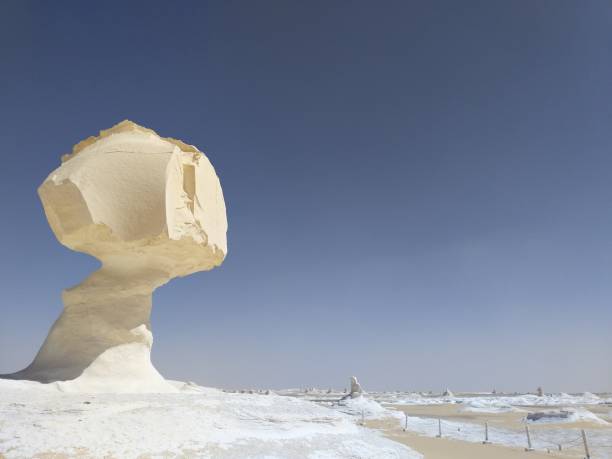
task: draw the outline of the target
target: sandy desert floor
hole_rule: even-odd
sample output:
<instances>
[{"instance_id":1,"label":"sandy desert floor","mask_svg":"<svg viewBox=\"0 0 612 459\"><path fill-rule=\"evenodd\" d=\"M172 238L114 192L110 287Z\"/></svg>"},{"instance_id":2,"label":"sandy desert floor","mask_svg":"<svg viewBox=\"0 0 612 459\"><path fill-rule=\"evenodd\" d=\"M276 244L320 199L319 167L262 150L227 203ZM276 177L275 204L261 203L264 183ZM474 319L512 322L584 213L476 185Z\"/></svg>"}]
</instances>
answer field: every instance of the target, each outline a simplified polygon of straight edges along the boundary
<instances>
[{"instance_id":1,"label":"sandy desert floor","mask_svg":"<svg viewBox=\"0 0 612 459\"><path fill-rule=\"evenodd\" d=\"M366 421L366 426L375 429L382 431L387 438L406 445L423 455L428 459L530 459L558 458L573 459L582 456L573 454L563 454L556 452L547 453L532 451L528 452L518 447L508 447L491 444L482 444L443 438L428 437L419 435L412 432L405 432L393 421L385 420Z\"/></svg>"},{"instance_id":2,"label":"sandy desert floor","mask_svg":"<svg viewBox=\"0 0 612 459\"><path fill-rule=\"evenodd\" d=\"M583 428L592 436L596 436L598 444L612 444L612 424L583 420L555 425L546 423L529 425L530 433L537 451L525 451L524 447L512 447L495 444L487 444L421 435L410 431L404 432L397 422L386 420L374 420L367 423L370 427L381 429L388 438L407 445L431 459L441 458L497 458L502 459L550 457L573 458L585 456L579 432ZM496 431L513 432L519 437L524 434L525 423L524 419L528 411L544 411L549 407L535 406L525 406L511 412L491 413L465 412L460 404L442 404L421 406L389 406L412 417L429 418L435 421L442 420L443 437L447 434L451 435L448 429L457 425L483 425L487 422L489 426L489 439L494 442ZM588 406L589 411L603 418L609 414L609 406ZM610 457L610 447L603 451L598 447L592 457ZM562 443L562 452L555 447L556 442Z\"/></svg>"},{"instance_id":3,"label":"sandy desert floor","mask_svg":"<svg viewBox=\"0 0 612 459\"><path fill-rule=\"evenodd\" d=\"M592 458L612 459L612 397L608 394L547 394L541 397L531 394L508 394L470 393L447 396L400 392L367 393L364 403L353 407L353 414L359 417L361 411L369 427L379 429L389 438L407 445L428 457L452 458L471 457L526 457L585 457L581 428L586 431ZM557 412L561 410L569 411L568 417L561 420L551 418L529 422L526 418L530 412ZM330 400L339 394L325 393L312 389L306 394L294 394L299 397L312 399L334 406ZM525 429L528 425L534 451L525 452L527 441ZM486 422L488 426L490 443L483 445ZM439 421L442 429L442 439L437 438ZM407 432L401 430L406 425ZM371 405L368 401L378 402Z\"/></svg>"},{"instance_id":4,"label":"sandy desert floor","mask_svg":"<svg viewBox=\"0 0 612 459\"><path fill-rule=\"evenodd\" d=\"M478 412L464 411L461 404L441 404L439 405L389 405L389 407L403 412L411 416L415 416L436 419L440 418L452 421L462 421L480 424L488 422L490 427L513 428L524 427L523 420L528 412L545 411L555 408L544 406L521 406L515 411L495 413L489 412ZM581 429L610 430L611 425L582 420L577 422L565 423L560 427ZM594 405L585 406L577 405L577 407L585 409L601 418L605 418L612 408L605 405L598 406ZM535 431L542 429L551 428L550 424L535 424L530 424L530 429Z\"/></svg>"}]
</instances>

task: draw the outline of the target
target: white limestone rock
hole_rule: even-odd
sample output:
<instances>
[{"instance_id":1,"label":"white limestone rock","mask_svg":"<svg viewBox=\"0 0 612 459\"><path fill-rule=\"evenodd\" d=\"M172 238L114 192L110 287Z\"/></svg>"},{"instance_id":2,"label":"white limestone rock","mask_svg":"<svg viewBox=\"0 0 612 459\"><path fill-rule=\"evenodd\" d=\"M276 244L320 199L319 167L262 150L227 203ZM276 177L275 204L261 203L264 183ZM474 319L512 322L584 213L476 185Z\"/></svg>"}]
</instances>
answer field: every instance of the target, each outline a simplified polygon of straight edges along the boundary
<instances>
[{"instance_id":1,"label":"white limestone rock","mask_svg":"<svg viewBox=\"0 0 612 459\"><path fill-rule=\"evenodd\" d=\"M227 229L226 210L220 182L208 158L195 147L171 138L162 138L153 131L129 121L125 121L77 144L71 154L62 156L62 165L50 174L38 190L49 223L59 242L71 249L94 256L101 262L102 267L78 285L63 291L64 310L53 326L33 362L25 370L4 377L36 380L42 382L80 380L61 384L62 390L104 392L173 391L174 387L166 383L152 365L150 359L151 346L150 319L153 291L173 278L211 269L221 264L227 253L226 233Z\"/></svg>"},{"instance_id":2,"label":"white limestone rock","mask_svg":"<svg viewBox=\"0 0 612 459\"><path fill-rule=\"evenodd\" d=\"M351 383L350 390L350 396L351 398L355 398L361 396L363 392L362 388L360 384L355 376L352 376L350 382Z\"/></svg>"}]
</instances>

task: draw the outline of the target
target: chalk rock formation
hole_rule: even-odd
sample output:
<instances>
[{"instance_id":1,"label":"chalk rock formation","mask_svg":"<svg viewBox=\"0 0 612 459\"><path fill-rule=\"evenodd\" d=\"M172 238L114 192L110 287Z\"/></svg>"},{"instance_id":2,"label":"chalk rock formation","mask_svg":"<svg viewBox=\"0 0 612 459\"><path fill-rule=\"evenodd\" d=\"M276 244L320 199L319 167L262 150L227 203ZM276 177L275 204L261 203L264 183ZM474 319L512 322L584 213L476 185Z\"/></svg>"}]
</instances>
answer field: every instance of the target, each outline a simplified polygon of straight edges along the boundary
<instances>
[{"instance_id":1,"label":"chalk rock formation","mask_svg":"<svg viewBox=\"0 0 612 459\"><path fill-rule=\"evenodd\" d=\"M92 255L101 262L101 268L78 285L63 292L64 310L53 326L33 362L25 369L8 377L46 382L73 380L60 384L64 390L85 391L168 391L173 389L152 366L150 359L152 340L150 321L153 291L173 278L213 268L221 264L227 252L226 239L227 222L225 205L219 180L208 158L195 147L171 138L162 138L152 131L129 121L125 121L77 144L71 154L62 156L62 165L50 174L38 190L48 222L60 243L73 250Z\"/></svg>"},{"instance_id":2,"label":"chalk rock formation","mask_svg":"<svg viewBox=\"0 0 612 459\"><path fill-rule=\"evenodd\" d=\"M363 392L360 384L355 376L352 376L350 382L351 386L350 387L350 396L351 398L355 398L361 396Z\"/></svg>"}]
</instances>

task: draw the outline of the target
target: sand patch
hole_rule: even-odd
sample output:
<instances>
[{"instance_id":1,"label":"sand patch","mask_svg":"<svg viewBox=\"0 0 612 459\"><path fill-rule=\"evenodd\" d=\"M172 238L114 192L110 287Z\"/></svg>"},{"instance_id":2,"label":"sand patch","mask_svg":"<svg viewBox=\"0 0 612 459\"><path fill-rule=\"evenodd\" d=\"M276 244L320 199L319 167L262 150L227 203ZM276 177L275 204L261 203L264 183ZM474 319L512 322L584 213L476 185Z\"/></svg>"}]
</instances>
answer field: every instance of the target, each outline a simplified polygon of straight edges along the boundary
<instances>
[{"instance_id":1,"label":"sand patch","mask_svg":"<svg viewBox=\"0 0 612 459\"><path fill-rule=\"evenodd\" d=\"M573 454L563 454L553 451L549 453L532 451L527 452L523 449L490 444L473 443L443 438L436 438L421 436L411 432L402 431L395 420L374 420L365 422L367 427L378 429L389 439L406 445L420 453L424 454L427 459L504 459L538 459L553 458L574 459L581 456Z\"/></svg>"}]
</instances>

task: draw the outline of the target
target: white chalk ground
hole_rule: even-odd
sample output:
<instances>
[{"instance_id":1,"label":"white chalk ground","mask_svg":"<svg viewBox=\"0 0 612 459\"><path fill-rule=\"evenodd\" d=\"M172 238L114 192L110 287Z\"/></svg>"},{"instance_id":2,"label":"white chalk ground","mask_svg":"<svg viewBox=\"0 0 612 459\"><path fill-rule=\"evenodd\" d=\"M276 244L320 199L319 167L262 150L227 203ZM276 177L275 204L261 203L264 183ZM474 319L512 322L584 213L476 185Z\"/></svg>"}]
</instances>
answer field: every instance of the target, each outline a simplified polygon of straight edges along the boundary
<instances>
[{"instance_id":1,"label":"white chalk ground","mask_svg":"<svg viewBox=\"0 0 612 459\"><path fill-rule=\"evenodd\" d=\"M359 417L344 413L304 400L272 394L235 394L184 383L171 383L179 390L175 393L141 394L86 394L61 392L61 385L22 381L0 380L0 455L8 459L41 457L126 458L302 458L317 459L346 458L415 459L423 456L402 445L387 439L377 432L358 425Z\"/></svg>"},{"instance_id":2,"label":"white chalk ground","mask_svg":"<svg viewBox=\"0 0 612 459\"><path fill-rule=\"evenodd\" d=\"M383 437L378 432L359 426L361 419L395 418L403 427L406 419L403 413L386 407L387 404L399 405L458 404L467 412L502 413L510 411L527 411L527 407L570 409L574 412L569 420L538 420L539 428L532 433L534 447L541 451L561 443L580 447L580 431L570 423L584 421L601 427L588 431L593 458L612 459L612 414L598 409L599 416L588 410L589 406L612 407L612 398L586 394L574 395L560 394L537 397L528 394L515 396L480 394L447 397L405 393L375 393L337 402L343 394L339 392L291 390L279 391L280 395L228 393L191 384L168 382L174 392L150 394L90 394L61 392L74 389L61 383L47 385L24 381L0 380L0 456L7 459L40 457L121 458L307 458L315 459L340 458L417 458L421 455ZM469 442L482 442L483 425L463 420L442 420L444 437ZM525 447L524 431L490 426L489 438L492 443L508 446ZM408 416L408 431L432 437L438 434L438 421L428 417Z\"/></svg>"},{"instance_id":3,"label":"white chalk ground","mask_svg":"<svg viewBox=\"0 0 612 459\"><path fill-rule=\"evenodd\" d=\"M495 412L503 411L512 408L527 406L542 406L546 407L555 406L565 406L588 405L604 403L608 401L612 402L612 398L604 398L588 392L570 395L565 393L547 394L541 397L534 394L486 394L468 393L449 397L417 393L408 393L397 392L393 393L378 393L372 394L379 402L391 404L406 405L423 405L453 403L471 404L474 408L489 409Z\"/></svg>"}]
</instances>

